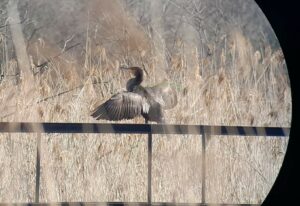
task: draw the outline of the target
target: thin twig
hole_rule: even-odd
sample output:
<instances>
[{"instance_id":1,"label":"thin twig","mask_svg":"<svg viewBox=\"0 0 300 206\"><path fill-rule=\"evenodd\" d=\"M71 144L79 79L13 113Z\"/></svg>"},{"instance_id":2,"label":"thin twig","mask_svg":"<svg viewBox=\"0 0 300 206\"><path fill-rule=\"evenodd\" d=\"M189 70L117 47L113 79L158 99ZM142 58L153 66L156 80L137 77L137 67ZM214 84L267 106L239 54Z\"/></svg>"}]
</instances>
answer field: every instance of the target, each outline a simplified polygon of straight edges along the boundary
<instances>
[{"instance_id":1,"label":"thin twig","mask_svg":"<svg viewBox=\"0 0 300 206\"><path fill-rule=\"evenodd\" d=\"M58 54L52 57L48 58L47 59L47 60L42 63L38 65L34 65L38 68L42 68L48 64L50 61L51 63L51 60L56 58L60 56L64 53L73 48L81 44L82 43L78 43L76 44L71 46L64 50ZM42 71L40 70L36 72L33 74L35 75L37 74Z\"/></svg>"},{"instance_id":2,"label":"thin twig","mask_svg":"<svg viewBox=\"0 0 300 206\"><path fill-rule=\"evenodd\" d=\"M39 103L44 102L46 101L62 95L65 94L66 94L78 89L82 89L85 85L90 85L88 84L82 84L80 85L75 87L71 89L64 91L48 97L46 97L36 102ZM105 84L109 83L109 81L103 82L97 81L95 81L90 84L92 85L101 83Z\"/></svg>"}]
</instances>

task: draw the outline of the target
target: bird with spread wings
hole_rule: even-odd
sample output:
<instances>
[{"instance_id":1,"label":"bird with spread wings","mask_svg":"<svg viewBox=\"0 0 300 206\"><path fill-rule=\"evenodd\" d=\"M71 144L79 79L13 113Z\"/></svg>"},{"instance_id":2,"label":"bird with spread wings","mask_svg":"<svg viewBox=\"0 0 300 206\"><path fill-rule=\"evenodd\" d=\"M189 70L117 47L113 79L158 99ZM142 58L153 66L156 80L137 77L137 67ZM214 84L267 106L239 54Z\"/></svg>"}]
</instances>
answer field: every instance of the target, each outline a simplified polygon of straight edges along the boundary
<instances>
[{"instance_id":1,"label":"bird with spread wings","mask_svg":"<svg viewBox=\"0 0 300 206\"><path fill-rule=\"evenodd\" d=\"M123 91L116 94L99 106L95 108L91 115L93 117L97 119L113 120L115 121L125 119L132 119L139 116L143 116L146 123L149 121L153 121L159 123L164 123L165 121L163 111L175 107L177 103L177 95L174 89L169 85L167 81L164 81L161 83L152 87L146 87L140 86L144 78L144 74L143 70L139 67L121 67L122 70L126 70L131 72L135 77L128 80L126 86L126 91Z\"/></svg>"}]
</instances>

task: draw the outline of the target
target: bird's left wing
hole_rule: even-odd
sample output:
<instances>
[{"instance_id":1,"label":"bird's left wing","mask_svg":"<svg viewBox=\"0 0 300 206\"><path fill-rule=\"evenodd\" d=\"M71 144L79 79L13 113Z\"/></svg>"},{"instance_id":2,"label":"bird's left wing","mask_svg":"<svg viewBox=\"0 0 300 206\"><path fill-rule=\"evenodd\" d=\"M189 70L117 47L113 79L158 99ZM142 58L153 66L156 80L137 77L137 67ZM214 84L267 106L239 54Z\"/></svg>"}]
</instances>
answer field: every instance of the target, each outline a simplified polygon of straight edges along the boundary
<instances>
[{"instance_id":1,"label":"bird's left wing","mask_svg":"<svg viewBox=\"0 0 300 206\"><path fill-rule=\"evenodd\" d=\"M112 96L111 98L99 106L92 112L91 116L92 116L98 120L100 119L113 120L132 119L142 114L142 112L144 113L148 113L150 107L146 100L141 96L138 94L130 92L122 92Z\"/></svg>"}]
</instances>

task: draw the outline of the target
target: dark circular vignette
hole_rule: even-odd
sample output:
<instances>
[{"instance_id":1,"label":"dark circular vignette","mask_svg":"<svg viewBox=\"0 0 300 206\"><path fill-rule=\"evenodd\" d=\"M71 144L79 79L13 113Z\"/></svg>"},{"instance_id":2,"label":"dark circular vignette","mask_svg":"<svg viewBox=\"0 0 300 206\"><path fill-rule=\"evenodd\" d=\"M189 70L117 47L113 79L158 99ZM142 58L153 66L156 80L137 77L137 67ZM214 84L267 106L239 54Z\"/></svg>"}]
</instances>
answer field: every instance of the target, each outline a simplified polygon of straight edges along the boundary
<instances>
[{"instance_id":1,"label":"dark circular vignette","mask_svg":"<svg viewBox=\"0 0 300 206\"><path fill-rule=\"evenodd\" d=\"M299 13L300 13L296 1L255 0L267 18L271 25L279 41L286 60L290 80L292 93L292 118L290 138L288 146L282 167L274 184L269 194L263 203L263 205L289 205L292 203L297 203L298 199L296 195L296 190L297 186L296 183L299 178L298 171L297 173L296 158L300 156L296 154L296 145L295 139L297 135L295 129L297 123L296 116L298 109L296 105L299 105L297 100L296 91L297 83L296 65L299 65L299 59L297 62L296 51L299 50L299 38L300 34L297 21L300 19Z\"/></svg>"}]
</instances>

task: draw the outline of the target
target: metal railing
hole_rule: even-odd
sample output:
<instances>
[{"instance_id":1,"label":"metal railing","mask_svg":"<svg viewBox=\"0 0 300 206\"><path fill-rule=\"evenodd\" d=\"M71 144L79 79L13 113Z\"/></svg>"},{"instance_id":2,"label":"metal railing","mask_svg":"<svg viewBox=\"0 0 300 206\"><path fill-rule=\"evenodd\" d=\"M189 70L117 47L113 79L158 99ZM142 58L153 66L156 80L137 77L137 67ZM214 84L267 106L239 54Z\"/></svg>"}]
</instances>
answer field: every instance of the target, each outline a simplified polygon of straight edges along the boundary
<instances>
[{"instance_id":1,"label":"metal railing","mask_svg":"<svg viewBox=\"0 0 300 206\"><path fill-rule=\"evenodd\" d=\"M37 145L36 168L35 204L39 204L40 179L40 161L41 133L92 133L137 134L148 134L148 169L147 202L132 203L134 202L127 203L123 202L116 203L114 202L107 202L106 205L125 205L129 204L146 205L173 205L174 203L153 203L152 200L152 137L153 134L171 134L194 135L200 135L202 142L202 163L201 167L202 173L202 202L197 204L191 204L194 205L215 205L206 203L205 195L206 184L205 180L206 164L206 141L211 135L232 136L258 136L281 137L288 137L291 128L267 127L253 127L231 126L219 126L197 125L173 125L151 124L113 124L79 123L39 123L21 122L17 123L1 122L0 125L0 133L37 133ZM75 204L98 205L103 203L84 203L57 203L60 204ZM221 204L224 205L260 205L258 204ZM190 205L187 203L182 203L180 204L176 203L178 205Z\"/></svg>"}]
</instances>

